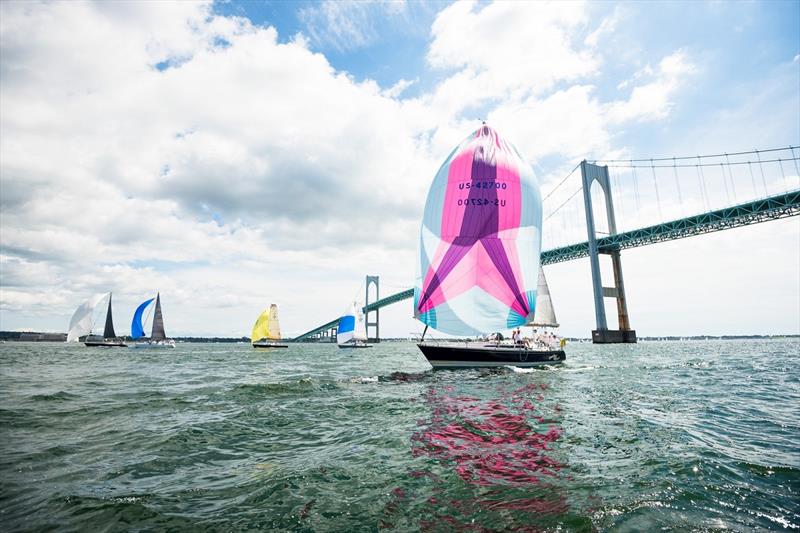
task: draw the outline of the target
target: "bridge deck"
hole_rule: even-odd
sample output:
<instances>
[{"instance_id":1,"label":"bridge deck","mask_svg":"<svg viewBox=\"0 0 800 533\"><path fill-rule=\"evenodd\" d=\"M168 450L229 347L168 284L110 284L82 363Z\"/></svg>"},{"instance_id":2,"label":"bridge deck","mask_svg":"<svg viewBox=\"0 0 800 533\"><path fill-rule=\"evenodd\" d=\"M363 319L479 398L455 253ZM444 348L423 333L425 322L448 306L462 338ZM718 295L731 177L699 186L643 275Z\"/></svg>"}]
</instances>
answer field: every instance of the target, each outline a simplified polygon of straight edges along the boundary
<instances>
[{"instance_id":1,"label":"bridge deck","mask_svg":"<svg viewBox=\"0 0 800 533\"><path fill-rule=\"evenodd\" d=\"M800 214L800 189L790 192L718 210L605 237L598 239L598 247L601 252L617 249L626 249L718 231L793 216ZM588 241L541 252L542 265L553 264L588 256L589 252ZM370 311L413 297L413 289L409 289L376 301L361 310L365 312ZM338 318L300 335L292 340L299 341L336 326L338 322Z\"/></svg>"}]
</instances>

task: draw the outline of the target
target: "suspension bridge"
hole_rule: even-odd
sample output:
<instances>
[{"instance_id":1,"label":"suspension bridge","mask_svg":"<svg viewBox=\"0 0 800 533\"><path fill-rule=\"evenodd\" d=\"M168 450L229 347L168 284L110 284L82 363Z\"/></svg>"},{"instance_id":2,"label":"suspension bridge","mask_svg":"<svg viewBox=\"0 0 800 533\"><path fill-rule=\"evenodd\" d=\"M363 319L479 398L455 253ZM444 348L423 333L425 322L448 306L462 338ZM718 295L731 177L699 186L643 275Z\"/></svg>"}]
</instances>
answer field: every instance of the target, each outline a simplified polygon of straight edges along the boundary
<instances>
[{"instance_id":1,"label":"suspension bridge","mask_svg":"<svg viewBox=\"0 0 800 533\"><path fill-rule=\"evenodd\" d=\"M636 335L630 324L625 297L621 263L622 250L800 215L800 147L790 147L668 158L583 160L558 182L543 199L543 251L540 257L542 266L589 257L597 328L591 332L594 343L636 342ZM379 340L379 309L413 297L414 289L407 289L380 299L378 276L367 276L364 308L368 330L373 327L373 340ZM336 335L338 317L293 338L297 341ZM604 304L604 298L616 299L618 315L618 330L609 329ZM600 272L600 256L610 256L613 272L613 285L604 285ZM374 301L370 301L370 285L375 287Z\"/></svg>"}]
</instances>

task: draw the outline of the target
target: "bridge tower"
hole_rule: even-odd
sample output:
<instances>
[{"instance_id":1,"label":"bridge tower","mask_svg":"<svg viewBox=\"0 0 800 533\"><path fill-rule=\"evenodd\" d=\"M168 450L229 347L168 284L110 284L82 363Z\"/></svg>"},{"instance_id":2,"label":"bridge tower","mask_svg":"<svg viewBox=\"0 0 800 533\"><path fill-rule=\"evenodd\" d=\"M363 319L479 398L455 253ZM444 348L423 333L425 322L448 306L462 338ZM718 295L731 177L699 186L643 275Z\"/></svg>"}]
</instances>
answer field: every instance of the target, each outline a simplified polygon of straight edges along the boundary
<instances>
[{"instance_id":1,"label":"bridge tower","mask_svg":"<svg viewBox=\"0 0 800 533\"><path fill-rule=\"evenodd\" d=\"M589 251L595 307L597 329L592 331L592 343L637 343L636 332L631 329L627 309L621 265L620 249L598 250L591 193L591 186L595 180L599 183L604 194L609 235L617 234L612 198L611 186L607 166L592 165L585 160L581 164L581 169L588 237ZM599 260L599 253L610 255L612 264L614 280L614 287L603 287L602 283ZM608 330L604 302L604 297L616 299L618 315L619 330Z\"/></svg>"},{"instance_id":2,"label":"bridge tower","mask_svg":"<svg viewBox=\"0 0 800 533\"><path fill-rule=\"evenodd\" d=\"M365 302L365 323L368 340L375 343L380 342L379 327L379 308L372 311L369 310L370 300L370 285L375 284L375 298L373 303L380 300L379 289L379 276L374 276L366 275ZM370 327L374 327L375 334L373 338L369 336ZM370 321L370 313L374 313L374 321Z\"/></svg>"}]
</instances>

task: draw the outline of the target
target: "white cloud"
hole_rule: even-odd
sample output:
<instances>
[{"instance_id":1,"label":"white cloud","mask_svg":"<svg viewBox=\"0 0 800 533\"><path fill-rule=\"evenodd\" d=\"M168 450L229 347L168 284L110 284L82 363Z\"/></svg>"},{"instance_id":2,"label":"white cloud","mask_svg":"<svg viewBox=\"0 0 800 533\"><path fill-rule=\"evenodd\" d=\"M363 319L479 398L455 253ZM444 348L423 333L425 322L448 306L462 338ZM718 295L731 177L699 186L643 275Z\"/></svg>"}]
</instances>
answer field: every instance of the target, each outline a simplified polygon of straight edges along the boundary
<instances>
[{"instance_id":1,"label":"white cloud","mask_svg":"<svg viewBox=\"0 0 800 533\"><path fill-rule=\"evenodd\" d=\"M589 49L581 50L576 46L572 32L586 22L585 5L579 2L567 2L552 4L537 2L499 2L481 6L474 2L457 2L440 12L432 27L433 40L428 55L428 62L434 67L446 70L455 70L459 73L440 86L434 99L436 106L445 105L453 112L494 100L522 99L532 94L540 94L549 89L557 82L574 80L595 72L599 62Z\"/></svg>"},{"instance_id":2,"label":"white cloud","mask_svg":"<svg viewBox=\"0 0 800 533\"><path fill-rule=\"evenodd\" d=\"M397 98L403 94L408 88L412 86L419 81L418 79L412 80L401 79L396 83L388 89L381 92L382 95L389 98Z\"/></svg>"},{"instance_id":3,"label":"white cloud","mask_svg":"<svg viewBox=\"0 0 800 533\"><path fill-rule=\"evenodd\" d=\"M379 34L375 24L374 13L376 9L384 10L391 15L400 14L405 8L405 4L401 2L375 2L344 0L326 0L317 5L300 9L297 16L305 26L312 42L319 46L331 46L340 51L346 51L369 45L377 39Z\"/></svg>"},{"instance_id":4,"label":"white cloud","mask_svg":"<svg viewBox=\"0 0 800 533\"><path fill-rule=\"evenodd\" d=\"M203 295L212 290L215 301L230 293L257 289L261 295L281 292L285 281L262 272L278 264L315 270L340 261L352 266L353 249L376 258L385 246L410 252L414 248L420 196L435 168L429 158L427 144L416 142L419 111L410 111L372 82L358 82L334 70L323 56L308 51L302 38L281 45L273 28L254 27L244 20L212 16L206 4L125 4L117 9L105 4L2 4L2 112L0 141L2 182L2 247L14 256L4 266L4 310L39 312L54 301L37 295L71 292L52 312L67 313L85 293L112 288L123 291L118 302L134 301L133 292L156 286L172 288L172 302L204 302ZM201 282L190 288L180 282L203 264L206 274L219 271L222 281L211 287ZM140 283L130 284L121 276L130 262L172 262L173 268L134 269ZM37 286L17 275L22 268L43 273ZM410 272L388 259L384 275ZM153 66L170 58L181 59L161 72ZM108 277L97 273L104 268L123 269ZM364 270L347 270L357 284ZM247 270L232 267L248 259ZM94 282L79 282L89 272ZM394 87L397 95L407 84Z\"/></svg>"},{"instance_id":5,"label":"white cloud","mask_svg":"<svg viewBox=\"0 0 800 533\"><path fill-rule=\"evenodd\" d=\"M697 73L697 68L692 62L685 50L679 50L663 58L655 70L649 64L634 76L635 80L652 77L652 81L639 85L634 86L628 99L612 102L607 106L606 116L611 122L618 123L629 121L642 121L663 119L667 116L673 104L672 99L677 91L691 75ZM620 90L631 85L632 80L627 80L619 85Z\"/></svg>"},{"instance_id":6,"label":"white cloud","mask_svg":"<svg viewBox=\"0 0 800 533\"><path fill-rule=\"evenodd\" d=\"M574 160L609 150L610 137L603 121L603 107L593 95L593 87L586 85L574 85L565 90L555 92L543 99L531 97L525 101L499 108L490 115L490 120L513 138L518 140L520 150L533 160L555 154Z\"/></svg>"},{"instance_id":7,"label":"white cloud","mask_svg":"<svg viewBox=\"0 0 800 533\"><path fill-rule=\"evenodd\" d=\"M602 19L598 27L587 36L584 40L584 44L593 48L598 46L600 39L613 34L622 20L626 18L626 14L623 7L618 4L611 15Z\"/></svg>"}]
</instances>

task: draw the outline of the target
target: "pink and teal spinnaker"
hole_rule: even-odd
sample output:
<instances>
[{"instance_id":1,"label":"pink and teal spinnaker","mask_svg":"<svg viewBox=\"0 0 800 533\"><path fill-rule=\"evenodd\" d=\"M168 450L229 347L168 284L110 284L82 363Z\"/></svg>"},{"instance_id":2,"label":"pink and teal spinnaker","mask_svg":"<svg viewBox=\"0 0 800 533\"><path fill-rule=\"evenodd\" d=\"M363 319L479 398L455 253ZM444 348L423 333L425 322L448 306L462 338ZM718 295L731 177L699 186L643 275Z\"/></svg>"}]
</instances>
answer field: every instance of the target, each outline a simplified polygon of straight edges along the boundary
<instances>
[{"instance_id":1,"label":"pink and teal spinnaker","mask_svg":"<svg viewBox=\"0 0 800 533\"><path fill-rule=\"evenodd\" d=\"M420 235L418 272L414 293L414 317L440 332L456 335L477 335L521 326L533 319L535 305L541 242L542 206L538 182L530 165L510 143L485 123L456 147L438 171L428 193Z\"/></svg>"}]
</instances>

